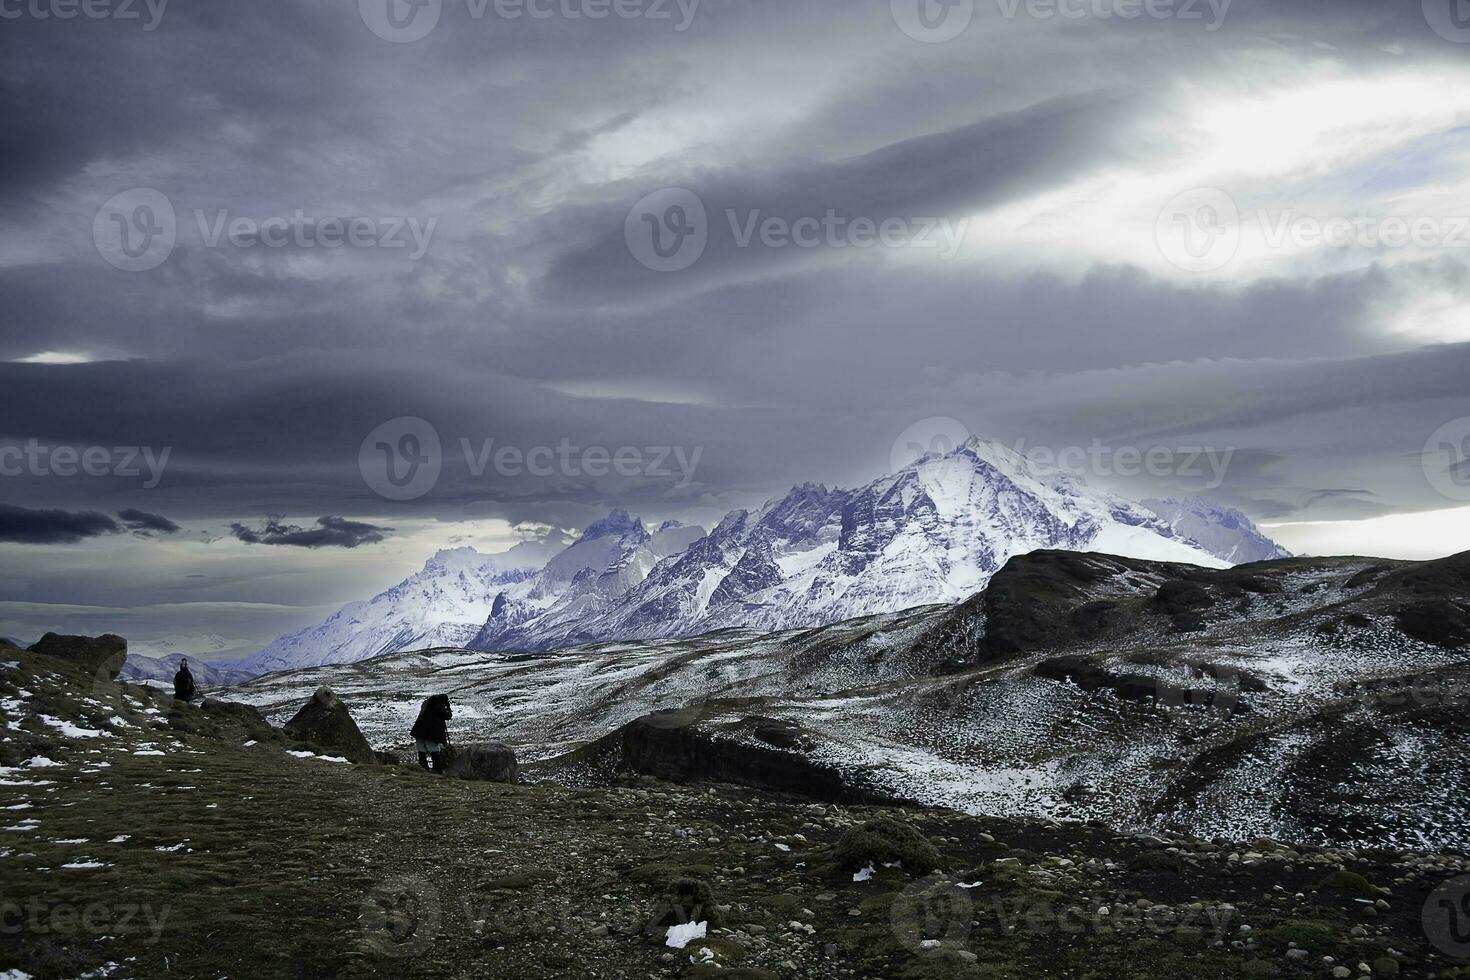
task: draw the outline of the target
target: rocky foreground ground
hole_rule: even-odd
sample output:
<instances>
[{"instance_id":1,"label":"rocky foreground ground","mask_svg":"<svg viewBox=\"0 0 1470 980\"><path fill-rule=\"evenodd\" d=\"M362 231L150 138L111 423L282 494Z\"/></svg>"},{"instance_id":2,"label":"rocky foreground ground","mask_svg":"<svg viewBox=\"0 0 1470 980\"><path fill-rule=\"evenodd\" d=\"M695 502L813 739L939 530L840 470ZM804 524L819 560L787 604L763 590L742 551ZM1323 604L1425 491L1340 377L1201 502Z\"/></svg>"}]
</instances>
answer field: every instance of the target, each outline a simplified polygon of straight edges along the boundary
<instances>
[{"instance_id":1,"label":"rocky foreground ground","mask_svg":"<svg viewBox=\"0 0 1470 980\"><path fill-rule=\"evenodd\" d=\"M674 785L645 779L598 789L460 781L401 765L355 764L264 724L251 709L211 701L201 708L111 680L107 669L7 647L0 650L0 925L0 977L561 977L1144 978L1470 976L1470 863L1464 855L1322 849L1266 840L1243 842L1118 834L1096 825L971 817L940 809L819 804L727 785ZM668 945L675 934L705 929L680 949Z\"/></svg>"}]
</instances>

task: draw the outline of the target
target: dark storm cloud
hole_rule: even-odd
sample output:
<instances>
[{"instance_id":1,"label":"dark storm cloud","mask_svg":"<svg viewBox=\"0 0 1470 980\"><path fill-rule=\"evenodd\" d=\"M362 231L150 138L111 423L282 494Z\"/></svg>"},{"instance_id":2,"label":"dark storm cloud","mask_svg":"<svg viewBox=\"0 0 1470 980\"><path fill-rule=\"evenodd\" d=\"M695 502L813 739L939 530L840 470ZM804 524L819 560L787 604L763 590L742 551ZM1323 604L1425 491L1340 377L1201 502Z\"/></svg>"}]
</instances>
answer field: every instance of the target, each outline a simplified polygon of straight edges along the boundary
<instances>
[{"instance_id":1,"label":"dark storm cloud","mask_svg":"<svg viewBox=\"0 0 1470 980\"><path fill-rule=\"evenodd\" d=\"M182 530L179 525L165 517L133 508L118 511L117 518L131 531L142 536L158 533L169 535L178 533Z\"/></svg>"},{"instance_id":2,"label":"dark storm cloud","mask_svg":"<svg viewBox=\"0 0 1470 980\"><path fill-rule=\"evenodd\" d=\"M1257 176L1313 113L1242 126L1238 193L1354 203L1369 188L1403 193L1459 178L1463 119L1414 120L1457 99L1466 49L1433 33L1416 3L1236 0L1219 31L1173 21L1006 18L986 0L965 35L945 45L919 44L896 29L887 0L705 1L687 33L642 22L473 18L455 1L426 40L398 46L372 36L352 2L173 3L156 32L107 22L8 20L0 31L0 362L51 352L88 355L96 364L0 364L0 447L34 438L51 445L171 449L163 479L5 477L11 511L59 513L94 535L89 547L182 548L161 522L236 524L248 556L250 571L175 582L164 569L142 584L82 585L87 554L37 587L23 563L0 560L0 585L27 588L30 601L77 600L113 607L201 601L191 629L237 614L250 636L310 619L291 603L332 605L392 581L341 585L344 549L400 528L382 550L405 544L410 520L502 518L583 527L615 504L652 517L721 514L810 479L852 485L888 469L897 436L924 418L951 415L979 434L1037 445L1206 445L1234 451L1219 496L1258 517L1323 519L1448 506L1425 481L1421 446L1435 428L1463 415L1470 349L1404 315L1425 298L1470 302L1466 259L1278 262L1191 279L1163 266L1145 227L1145 250L1128 247L1126 219L1100 207L1091 226L1066 224L1116 194L1171 195L1193 176L1225 102L1268 109L1318 85L1415 75L1429 96L1402 98L1381 130L1425 129L1409 146L1323 146L1290 181ZM973 253L938 265L888 253L732 247L726 209L765 217L977 218ZM417 262L384 249L271 248L245 234L237 245L201 242L196 213L261 220L302 210L310 224L331 216L439 220L431 246ZM678 447L703 451L693 479L475 473L460 446ZM668 186L697 190L718 233L692 269L662 276L635 263L623 235L629 208L644 194ZM107 266L91 236L99 206L128 187L158 188L176 209L179 241L158 269L132 274ZM358 455L370 431L404 415L428 420L439 436L442 471L433 489L411 502L383 498L365 478ZM258 514L339 514L302 527ZM241 594L269 609L229 612Z\"/></svg>"},{"instance_id":3,"label":"dark storm cloud","mask_svg":"<svg viewBox=\"0 0 1470 980\"><path fill-rule=\"evenodd\" d=\"M332 516L324 516L317 520L316 527L308 528L287 524L277 517L269 517L261 528L254 528L238 523L231 524L231 534L243 543L311 548L334 547L351 549L366 544L381 543L392 529Z\"/></svg>"},{"instance_id":4,"label":"dark storm cloud","mask_svg":"<svg viewBox=\"0 0 1470 980\"><path fill-rule=\"evenodd\" d=\"M105 514L85 511L68 511L56 509L34 509L0 504L0 541L29 544L64 544L75 543L88 538L121 532L118 524Z\"/></svg>"}]
</instances>

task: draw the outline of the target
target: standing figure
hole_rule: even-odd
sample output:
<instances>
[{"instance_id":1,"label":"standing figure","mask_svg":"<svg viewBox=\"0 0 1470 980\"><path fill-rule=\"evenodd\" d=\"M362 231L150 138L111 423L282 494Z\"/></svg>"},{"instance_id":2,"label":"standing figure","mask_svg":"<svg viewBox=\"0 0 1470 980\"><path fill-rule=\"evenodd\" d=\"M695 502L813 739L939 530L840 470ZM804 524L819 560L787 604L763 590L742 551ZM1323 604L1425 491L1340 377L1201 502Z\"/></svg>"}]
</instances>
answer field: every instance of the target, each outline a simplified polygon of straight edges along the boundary
<instances>
[{"instance_id":1,"label":"standing figure","mask_svg":"<svg viewBox=\"0 0 1470 980\"><path fill-rule=\"evenodd\" d=\"M447 694L437 694L426 699L411 730L411 735L415 741L419 765L423 768L442 774L444 770L443 749L448 740L447 721L452 718L452 711Z\"/></svg>"},{"instance_id":2,"label":"standing figure","mask_svg":"<svg viewBox=\"0 0 1470 980\"><path fill-rule=\"evenodd\" d=\"M196 685L188 666L187 659L183 657L179 668L174 677L175 698L187 702L193 699L196 693Z\"/></svg>"}]
</instances>

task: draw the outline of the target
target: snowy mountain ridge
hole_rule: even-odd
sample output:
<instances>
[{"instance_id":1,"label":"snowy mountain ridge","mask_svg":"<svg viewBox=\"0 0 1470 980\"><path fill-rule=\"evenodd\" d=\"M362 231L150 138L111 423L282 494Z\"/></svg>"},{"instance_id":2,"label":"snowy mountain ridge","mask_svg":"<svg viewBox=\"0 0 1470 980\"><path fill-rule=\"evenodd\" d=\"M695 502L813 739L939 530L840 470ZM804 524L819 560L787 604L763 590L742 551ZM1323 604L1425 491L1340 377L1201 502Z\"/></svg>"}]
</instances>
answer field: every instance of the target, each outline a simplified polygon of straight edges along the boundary
<instances>
[{"instance_id":1,"label":"snowy mountain ridge","mask_svg":"<svg viewBox=\"0 0 1470 980\"><path fill-rule=\"evenodd\" d=\"M443 646L488 650L544 650L596 641L690 636L729 627L768 631L808 627L919 606L960 601L979 591L1010 557L1041 549L1089 551L1215 567L1284 555L1241 514L1200 501L1152 501L1149 507L1092 488L1077 474L1044 469L1019 452L989 441L972 439L951 453L925 455L897 472L850 491L805 483L756 511L732 511L710 532L668 521L652 532L621 508L589 526L573 544L535 563L463 549L434 556L420 573L366 603L351 604L320 625L283 638L238 665L258 671L355 661L387 652Z\"/></svg>"}]
</instances>

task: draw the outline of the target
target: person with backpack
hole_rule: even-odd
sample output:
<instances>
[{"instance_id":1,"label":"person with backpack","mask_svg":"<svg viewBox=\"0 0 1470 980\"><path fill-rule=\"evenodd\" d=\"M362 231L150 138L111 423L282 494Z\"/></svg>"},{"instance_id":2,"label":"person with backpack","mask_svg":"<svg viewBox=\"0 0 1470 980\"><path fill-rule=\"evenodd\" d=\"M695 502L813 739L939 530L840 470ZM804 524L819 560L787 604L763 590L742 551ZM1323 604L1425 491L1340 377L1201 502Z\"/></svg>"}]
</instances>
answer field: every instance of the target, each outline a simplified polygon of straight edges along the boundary
<instances>
[{"instance_id":1,"label":"person with backpack","mask_svg":"<svg viewBox=\"0 0 1470 980\"><path fill-rule=\"evenodd\" d=\"M186 659L182 657L180 666L174 677L175 698L187 702L192 700L196 694L196 685Z\"/></svg>"},{"instance_id":2,"label":"person with backpack","mask_svg":"<svg viewBox=\"0 0 1470 980\"><path fill-rule=\"evenodd\" d=\"M448 742L447 723L452 717L452 711L447 694L436 694L425 700L410 733L414 740L419 764L422 768L443 774L444 769L444 748Z\"/></svg>"}]
</instances>

